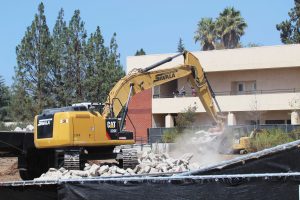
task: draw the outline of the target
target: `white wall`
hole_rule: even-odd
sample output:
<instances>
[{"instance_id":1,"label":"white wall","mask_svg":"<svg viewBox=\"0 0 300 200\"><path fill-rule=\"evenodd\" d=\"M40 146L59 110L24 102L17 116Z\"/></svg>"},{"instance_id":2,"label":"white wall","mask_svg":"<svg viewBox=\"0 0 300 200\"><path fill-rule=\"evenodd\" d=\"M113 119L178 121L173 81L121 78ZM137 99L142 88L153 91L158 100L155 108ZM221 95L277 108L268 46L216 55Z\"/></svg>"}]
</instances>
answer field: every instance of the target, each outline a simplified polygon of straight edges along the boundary
<instances>
[{"instance_id":1,"label":"white wall","mask_svg":"<svg viewBox=\"0 0 300 200\"><path fill-rule=\"evenodd\" d=\"M291 67L295 67L300 66L299 52L300 52L300 44L294 44L292 45L288 45L268 46L247 48L233 49L220 50L206 51L198 51L193 53L199 60L203 67L206 72L229 71L259 69L269 69ZM127 73L136 68L144 68L175 54L176 53L171 53L167 54L156 54L141 56L131 56L127 57ZM176 58L171 62L164 64L157 69L169 68L183 63L183 59L182 56Z\"/></svg>"},{"instance_id":2,"label":"white wall","mask_svg":"<svg viewBox=\"0 0 300 200\"><path fill-rule=\"evenodd\" d=\"M274 94L245 95L220 96L217 96L217 100L219 104L222 111L226 112L243 111L266 110L266 111L271 110L292 110L289 103L294 99L300 97L300 93L276 93ZM205 111L198 97L179 97L175 98L156 98L152 100L152 114L172 113L176 113L183 112L188 106L192 106L196 105L197 107L196 112L205 112Z\"/></svg>"}]
</instances>

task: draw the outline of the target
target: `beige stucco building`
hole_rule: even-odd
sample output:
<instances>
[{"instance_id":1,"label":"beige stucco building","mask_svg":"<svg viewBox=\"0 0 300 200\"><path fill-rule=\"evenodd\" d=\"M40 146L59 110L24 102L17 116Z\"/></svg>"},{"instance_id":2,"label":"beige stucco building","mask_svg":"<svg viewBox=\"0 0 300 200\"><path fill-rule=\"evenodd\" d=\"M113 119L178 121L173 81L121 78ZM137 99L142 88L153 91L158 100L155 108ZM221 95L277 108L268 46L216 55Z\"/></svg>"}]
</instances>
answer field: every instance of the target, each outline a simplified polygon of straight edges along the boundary
<instances>
[{"instance_id":1,"label":"beige stucco building","mask_svg":"<svg viewBox=\"0 0 300 200\"><path fill-rule=\"evenodd\" d=\"M203 51L192 52L197 56L205 71L213 89L223 114L228 117L229 124L253 124L257 123L264 124L298 124L299 120L298 109L300 109L300 45L281 45L277 46L268 46L225 50ZM201 125L212 123L205 111L198 98L192 95L191 87L185 77L156 87L152 89L151 109L152 115L152 127L167 127L175 125L174 118L179 112L183 112L188 106L196 105L197 109L197 123ZM161 54L157 55L133 56L127 58L127 73L134 68L144 68L173 54ZM160 66L160 69L164 68L173 67L183 63L183 57L174 59L172 62ZM186 93L184 97L174 97L173 92L177 90L179 91L184 89Z\"/></svg>"}]
</instances>

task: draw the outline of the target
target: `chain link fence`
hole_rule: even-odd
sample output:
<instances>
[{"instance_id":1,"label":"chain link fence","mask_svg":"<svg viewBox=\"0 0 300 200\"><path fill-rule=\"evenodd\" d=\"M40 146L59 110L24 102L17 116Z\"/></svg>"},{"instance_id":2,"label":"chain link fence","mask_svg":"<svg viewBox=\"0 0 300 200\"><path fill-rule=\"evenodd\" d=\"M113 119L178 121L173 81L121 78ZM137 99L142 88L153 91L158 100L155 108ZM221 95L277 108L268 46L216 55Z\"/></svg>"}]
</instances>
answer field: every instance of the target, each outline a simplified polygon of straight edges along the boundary
<instances>
[{"instance_id":1,"label":"chain link fence","mask_svg":"<svg viewBox=\"0 0 300 200\"><path fill-rule=\"evenodd\" d=\"M294 131L300 131L300 125L280 124L274 124L270 125L266 124L262 124L258 125L239 125L231 126L227 127L231 130L232 130L236 131L231 133L237 135L239 135L239 137L249 135L253 130L258 129L265 129L270 130L275 129L279 129L287 133ZM161 127L163 128L149 128L148 131L148 143L161 143L163 135L166 131L171 131L176 129L174 128L167 128ZM208 129L214 127L211 125L203 125L201 126L196 126L186 127L185 129L189 130L189 132L196 132L202 130L203 130L207 131Z\"/></svg>"}]
</instances>

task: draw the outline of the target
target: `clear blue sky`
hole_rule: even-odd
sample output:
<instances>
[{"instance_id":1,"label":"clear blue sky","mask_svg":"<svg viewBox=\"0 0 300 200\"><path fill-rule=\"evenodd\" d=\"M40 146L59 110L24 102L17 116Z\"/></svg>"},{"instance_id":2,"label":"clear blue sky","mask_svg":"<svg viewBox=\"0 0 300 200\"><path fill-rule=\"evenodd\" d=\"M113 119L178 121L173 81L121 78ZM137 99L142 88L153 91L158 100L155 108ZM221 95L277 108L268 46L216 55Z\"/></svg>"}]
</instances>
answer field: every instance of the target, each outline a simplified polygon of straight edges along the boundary
<instances>
[{"instance_id":1,"label":"clear blue sky","mask_svg":"<svg viewBox=\"0 0 300 200\"><path fill-rule=\"evenodd\" d=\"M275 25L288 18L288 12L294 5L294 0L253 0L249 1L243 0L155 0L148 1L144 0L115 0L103 1L91 0L87 1L81 0L44 0L45 12L47 19L47 23L52 31L59 9L64 7L65 13L65 19L69 21L75 9L80 9L82 18L88 33L94 32L97 26L100 26L106 42L108 43L113 33L117 32L117 40L121 57L121 62L125 69L126 61L126 57L134 54L137 49L143 48L147 54L165 53L176 52L179 37L181 37L187 50L194 51L200 49L199 43L195 44L193 37L197 26L197 22L203 17L217 17L220 12L227 6L233 6L237 9L240 10L248 25L246 33L241 40L243 44L254 43L262 45L277 45L281 44L279 33L275 27ZM14 68L16 61L15 47L19 44L25 32L26 28L30 25L37 10L38 4L42 1L34 0L28 0L24 1L16 0L2 0L0 8L0 73L4 78L7 85L11 85L14 74Z\"/></svg>"}]
</instances>

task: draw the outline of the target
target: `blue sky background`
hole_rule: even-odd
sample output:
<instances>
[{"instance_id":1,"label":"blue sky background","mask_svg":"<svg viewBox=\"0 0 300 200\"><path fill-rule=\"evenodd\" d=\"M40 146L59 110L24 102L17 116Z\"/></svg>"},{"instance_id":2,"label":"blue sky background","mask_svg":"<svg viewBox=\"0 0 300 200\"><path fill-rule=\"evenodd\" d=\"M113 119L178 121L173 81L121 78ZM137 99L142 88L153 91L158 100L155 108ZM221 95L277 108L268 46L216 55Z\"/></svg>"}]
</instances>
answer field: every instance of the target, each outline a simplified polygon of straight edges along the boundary
<instances>
[{"instance_id":1,"label":"blue sky background","mask_svg":"<svg viewBox=\"0 0 300 200\"><path fill-rule=\"evenodd\" d=\"M197 22L203 17L211 17L216 18L225 7L232 6L240 10L248 25L246 33L241 40L242 44L255 43L262 45L277 45L281 44L279 33L275 27L275 25L288 18L288 12L294 5L294 0L253 0L249 1L241 0L155 0L148 1L142 0L118 0L103 1L91 0L87 1L71 0L44 0L46 18L48 26L52 30L60 8L64 8L65 12L65 19L69 21L75 9L80 9L82 18L85 24L88 34L95 31L96 27L100 26L106 42L108 43L113 33L117 32L117 42L119 46L119 51L121 55L121 62L126 68L126 57L134 54L137 49L143 48L147 54L166 53L176 52L179 37L181 37L187 50L193 51L200 50L199 43L195 44L193 37L197 26ZM23 1L17 0L1 1L0 5L0 75L2 75L7 85L11 85L13 81L14 71L14 66L16 66L16 59L15 48L20 42L27 28L31 23L37 10L38 4L42 1L34 0Z\"/></svg>"}]
</instances>

